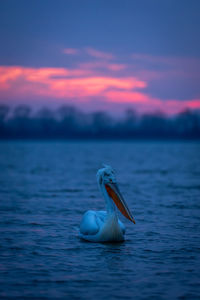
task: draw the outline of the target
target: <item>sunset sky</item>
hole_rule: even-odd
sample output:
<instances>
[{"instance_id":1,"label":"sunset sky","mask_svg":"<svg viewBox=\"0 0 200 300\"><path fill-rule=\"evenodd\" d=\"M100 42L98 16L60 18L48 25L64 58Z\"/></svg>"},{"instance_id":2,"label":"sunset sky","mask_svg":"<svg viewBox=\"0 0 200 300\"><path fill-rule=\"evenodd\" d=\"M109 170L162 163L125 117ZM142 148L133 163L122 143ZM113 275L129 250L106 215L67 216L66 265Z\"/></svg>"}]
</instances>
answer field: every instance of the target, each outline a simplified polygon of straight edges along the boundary
<instances>
[{"instance_id":1,"label":"sunset sky","mask_svg":"<svg viewBox=\"0 0 200 300\"><path fill-rule=\"evenodd\" d=\"M174 114L186 108L200 109L200 1L168 0L122 0L63 0L56 1L36 0L32 1L22 0L1 0L0 5L0 103L12 105L27 104L37 108L42 106L55 107L65 104L73 105L85 111L105 110L117 114L128 108L132 108L139 112L163 111L168 114Z\"/></svg>"}]
</instances>

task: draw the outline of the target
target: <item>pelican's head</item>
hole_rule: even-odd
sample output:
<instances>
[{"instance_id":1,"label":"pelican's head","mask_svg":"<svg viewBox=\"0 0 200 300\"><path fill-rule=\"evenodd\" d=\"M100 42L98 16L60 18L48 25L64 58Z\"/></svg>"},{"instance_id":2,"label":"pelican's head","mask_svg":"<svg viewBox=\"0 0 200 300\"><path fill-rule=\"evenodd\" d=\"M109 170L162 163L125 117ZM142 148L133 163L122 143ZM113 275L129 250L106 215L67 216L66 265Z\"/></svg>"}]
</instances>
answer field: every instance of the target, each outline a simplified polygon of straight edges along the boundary
<instances>
[{"instance_id":1,"label":"pelican's head","mask_svg":"<svg viewBox=\"0 0 200 300\"><path fill-rule=\"evenodd\" d=\"M97 173L97 180L100 187L101 189L104 185L105 186L108 196L113 200L115 204L123 215L135 224L135 221L124 199L119 190L114 172L114 171L111 167L107 165L103 165L103 168L99 169Z\"/></svg>"},{"instance_id":2,"label":"pelican's head","mask_svg":"<svg viewBox=\"0 0 200 300\"><path fill-rule=\"evenodd\" d=\"M103 168L99 169L96 176L97 176L97 180L99 185L105 184L111 182L116 183L116 180L115 176L114 171L111 166L107 165L103 165Z\"/></svg>"}]
</instances>

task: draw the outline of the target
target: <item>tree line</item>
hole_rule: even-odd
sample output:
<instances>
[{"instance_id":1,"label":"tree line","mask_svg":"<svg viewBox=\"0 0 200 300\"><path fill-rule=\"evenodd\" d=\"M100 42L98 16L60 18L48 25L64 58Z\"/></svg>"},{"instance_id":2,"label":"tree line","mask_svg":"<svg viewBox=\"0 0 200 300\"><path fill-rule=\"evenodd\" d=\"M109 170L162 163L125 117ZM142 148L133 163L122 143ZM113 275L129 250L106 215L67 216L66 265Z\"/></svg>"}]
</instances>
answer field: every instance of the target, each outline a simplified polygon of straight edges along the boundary
<instances>
[{"instance_id":1,"label":"tree line","mask_svg":"<svg viewBox=\"0 0 200 300\"><path fill-rule=\"evenodd\" d=\"M172 117L167 116L160 112L138 115L135 111L130 109L126 111L123 118L115 118L107 113L102 111L90 113L85 113L71 106L63 106L55 110L47 108L43 108L35 112L27 105L20 105L12 109L6 105L0 105L0 139L200 139L200 112L196 111L186 110Z\"/></svg>"}]
</instances>

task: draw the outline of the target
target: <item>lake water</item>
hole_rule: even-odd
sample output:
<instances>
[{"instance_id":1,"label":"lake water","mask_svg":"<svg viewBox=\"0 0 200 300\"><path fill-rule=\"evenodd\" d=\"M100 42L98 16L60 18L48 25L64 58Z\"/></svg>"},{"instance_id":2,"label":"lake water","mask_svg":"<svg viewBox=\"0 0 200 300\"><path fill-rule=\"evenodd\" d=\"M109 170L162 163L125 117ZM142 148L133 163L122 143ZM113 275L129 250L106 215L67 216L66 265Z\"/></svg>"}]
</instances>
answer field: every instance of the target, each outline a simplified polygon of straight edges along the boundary
<instances>
[{"instance_id":1,"label":"lake water","mask_svg":"<svg viewBox=\"0 0 200 300\"><path fill-rule=\"evenodd\" d=\"M0 142L0 287L0 299L151 299L200 299L200 144L193 142L189 143L173 142L53 142ZM104 210L104 201L101 197L96 181L96 172L103 162L109 164L115 169L120 189L136 220L136 226L120 215L127 229L125 242L117 244L98 244L81 241L78 236L78 228L83 214L87 209Z\"/></svg>"}]
</instances>

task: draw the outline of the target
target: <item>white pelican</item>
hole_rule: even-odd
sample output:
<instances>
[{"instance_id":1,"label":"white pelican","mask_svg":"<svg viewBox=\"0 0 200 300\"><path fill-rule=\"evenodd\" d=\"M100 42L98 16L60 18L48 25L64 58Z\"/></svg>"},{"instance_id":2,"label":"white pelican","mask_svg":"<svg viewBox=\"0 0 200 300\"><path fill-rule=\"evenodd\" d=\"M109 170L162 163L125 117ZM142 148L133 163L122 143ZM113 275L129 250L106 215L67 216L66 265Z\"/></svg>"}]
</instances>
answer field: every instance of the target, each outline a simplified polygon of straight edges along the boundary
<instances>
[{"instance_id":1,"label":"white pelican","mask_svg":"<svg viewBox=\"0 0 200 300\"><path fill-rule=\"evenodd\" d=\"M113 170L110 166L104 165L104 167L97 172L97 181L106 203L106 211L94 211L90 210L85 213L82 219L80 226L80 231L79 236L83 239L92 242L119 242L124 240L125 228L123 224L118 218L116 208L117 207L123 215L135 224L135 221L129 209L118 188Z\"/></svg>"}]
</instances>

